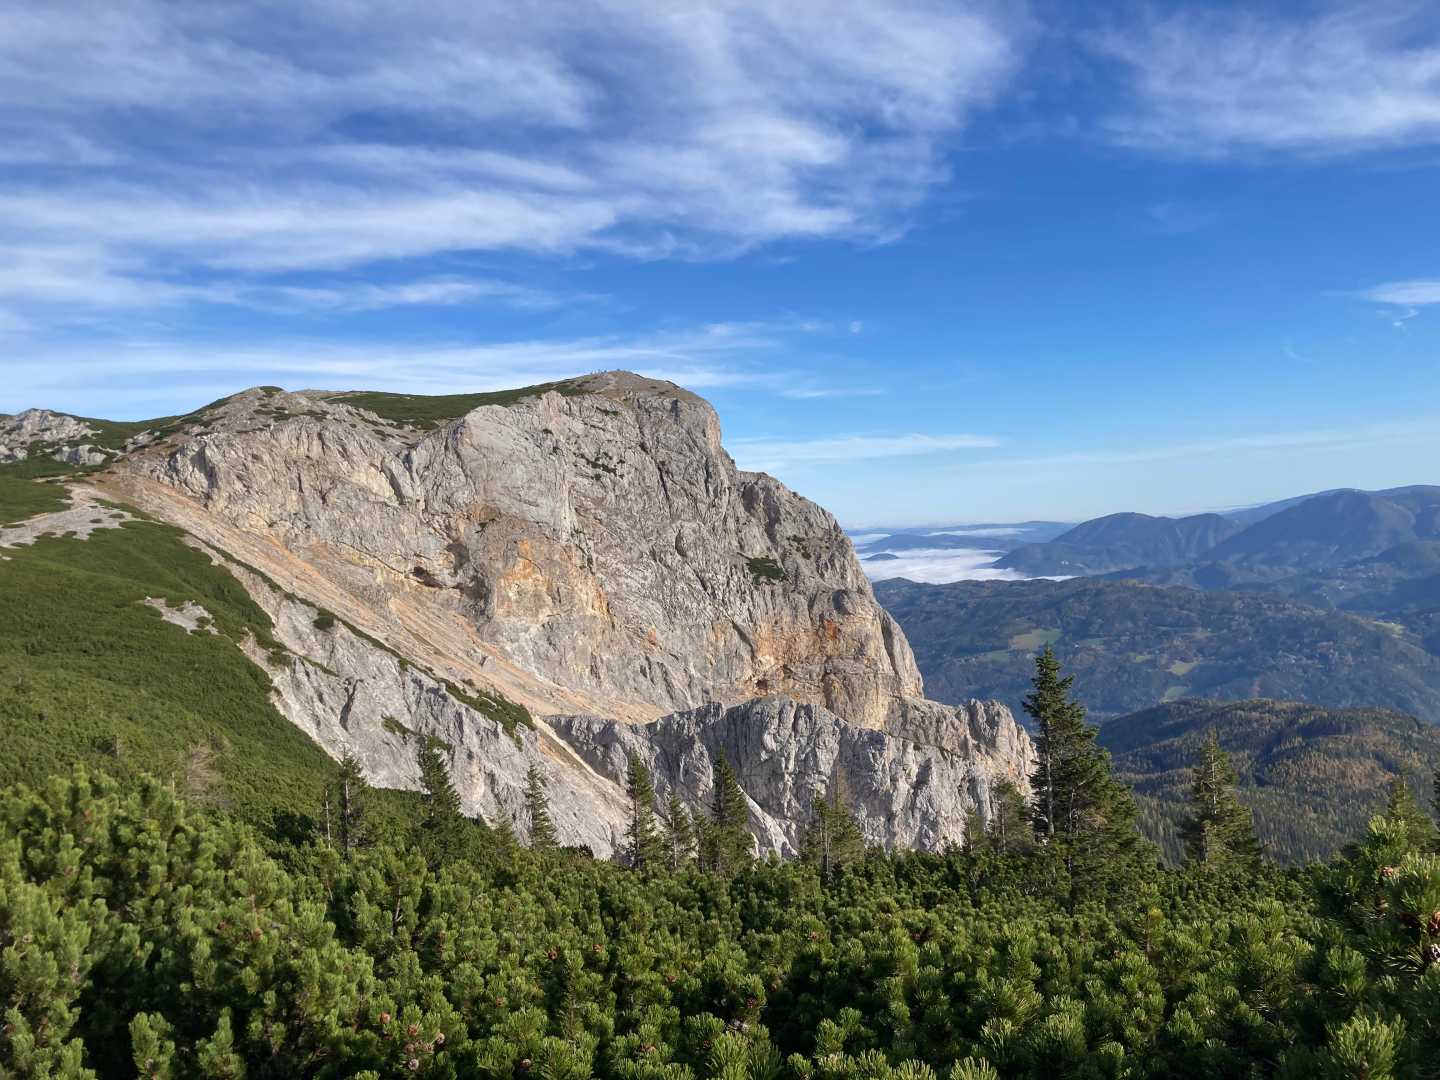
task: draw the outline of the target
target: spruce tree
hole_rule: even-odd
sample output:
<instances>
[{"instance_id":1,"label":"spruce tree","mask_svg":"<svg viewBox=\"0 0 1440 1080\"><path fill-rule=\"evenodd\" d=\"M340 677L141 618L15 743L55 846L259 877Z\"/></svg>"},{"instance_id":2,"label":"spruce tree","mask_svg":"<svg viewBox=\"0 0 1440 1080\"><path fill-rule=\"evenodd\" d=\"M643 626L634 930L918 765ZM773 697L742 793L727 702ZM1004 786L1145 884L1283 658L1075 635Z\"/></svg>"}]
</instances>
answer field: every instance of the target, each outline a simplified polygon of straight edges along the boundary
<instances>
[{"instance_id":1,"label":"spruce tree","mask_svg":"<svg viewBox=\"0 0 1440 1080\"><path fill-rule=\"evenodd\" d=\"M863 835L844 794L843 777L837 776L826 795L815 795L812 806L812 815L801 841L801 858L818 867L822 881L830 883L841 868L862 858L865 850Z\"/></svg>"},{"instance_id":2,"label":"spruce tree","mask_svg":"<svg viewBox=\"0 0 1440 1080\"><path fill-rule=\"evenodd\" d=\"M428 737L423 739L417 752L422 796L422 810L419 833L420 845L432 867L438 867L454 860L461 854L464 845L466 821L462 813L460 797L454 786L438 740Z\"/></svg>"},{"instance_id":3,"label":"spruce tree","mask_svg":"<svg viewBox=\"0 0 1440 1080\"><path fill-rule=\"evenodd\" d=\"M531 762L527 770L525 798L529 823L529 848L538 851L552 851L558 847L558 837L550 814L543 773L537 763Z\"/></svg>"},{"instance_id":4,"label":"spruce tree","mask_svg":"<svg viewBox=\"0 0 1440 1080\"><path fill-rule=\"evenodd\" d=\"M1135 810L1129 791L1112 778L1109 754L1095 743L1097 729L1085 722L1085 707L1069 698L1074 676L1062 676L1059 662L1049 646L1037 657L1032 692L1022 704L1037 725L1036 762L1032 778L1032 824L1037 837L1062 860L1074 883L1076 875L1100 870L1134 848L1139 837L1134 828Z\"/></svg>"},{"instance_id":5,"label":"spruce tree","mask_svg":"<svg viewBox=\"0 0 1440 1080\"><path fill-rule=\"evenodd\" d=\"M689 864L695 856L696 837L691 815L673 790L667 800L664 816L666 853L671 871L676 871Z\"/></svg>"},{"instance_id":6,"label":"spruce tree","mask_svg":"<svg viewBox=\"0 0 1440 1080\"><path fill-rule=\"evenodd\" d=\"M1392 779L1387 792L1387 803L1384 815L1387 820L1402 827L1410 847L1418 849L1428 848L1435 839L1435 825L1420 808L1406 779L1398 775Z\"/></svg>"},{"instance_id":7,"label":"spruce tree","mask_svg":"<svg viewBox=\"0 0 1440 1080\"><path fill-rule=\"evenodd\" d=\"M655 810L656 796L652 777L647 765L638 757L630 756L627 776L627 788L631 804L630 820L627 832L627 860L633 868L656 868L664 863L664 847L658 829Z\"/></svg>"},{"instance_id":8,"label":"spruce tree","mask_svg":"<svg viewBox=\"0 0 1440 1080\"><path fill-rule=\"evenodd\" d=\"M1003 855L1021 854L1034 848L1035 839L1031 823L1031 812L1024 796L1014 783L1007 780L997 783L990 793L989 800L990 815L987 822L976 813L973 838L967 825L966 847L972 850L987 850Z\"/></svg>"},{"instance_id":9,"label":"spruce tree","mask_svg":"<svg viewBox=\"0 0 1440 1080\"><path fill-rule=\"evenodd\" d=\"M702 859L705 868L721 874L735 873L754 856L754 839L749 830L748 800L726 758L722 755L714 765L712 811L710 820L704 823L701 839Z\"/></svg>"},{"instance_id":10,"label":"spruce tree","mask_svg":"<svg viewBox=\"0 0 1440 1080\"><path fill-rule=\"evenodd\" d=\"M348 861L357 849L365 845L369 840L366 819L369 786L359 759L348 750L340 760L336 785L335 830L342 856Z\"/></svg>"},{"instance_id":11,"label":"spruce tree","mask_svg":"<svg viewBox=\"0 0 1440 1080\"><path fill-rule=\"evenodd\" d=\"M1190 813L1181 825L1180 834L1185 846L1187 864L1211 869L1256 868L1261 857L1261 849L1255 835L1251 811L1238 801L1235 791L1237 777L1229 757L1220 746L1216 732L1212 728L1204 744L1193 772Z\"/></svg>"}]
</instances>

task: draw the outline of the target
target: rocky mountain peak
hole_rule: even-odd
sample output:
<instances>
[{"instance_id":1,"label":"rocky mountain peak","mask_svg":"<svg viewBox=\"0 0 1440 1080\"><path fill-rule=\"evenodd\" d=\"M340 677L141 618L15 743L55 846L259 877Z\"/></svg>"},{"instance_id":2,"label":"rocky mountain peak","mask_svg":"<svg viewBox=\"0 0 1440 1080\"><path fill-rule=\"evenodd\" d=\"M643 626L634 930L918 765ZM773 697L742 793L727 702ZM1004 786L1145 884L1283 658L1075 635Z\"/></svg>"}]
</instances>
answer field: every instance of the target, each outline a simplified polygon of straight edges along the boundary
<instances>
[{"instance_id":1,"label":"rocky mountain peak","mask_svg":"<svg viewBox=\"0 0 1440 1080\"><path fill-rule=\"evenodd\" d=\"M420 605L459 624L530 678L518 692L542 711L561 711L568 693L581 696L588 712L639 719L717 701L728 705L775 692L822 705L851 723L880 727L904 698L920 696L921 682L903 635L875 601L846 536L830 514L766 475L739 471L721 446L718 417L706 401L676 386L625 372L606 373L519 391L425 399L359 392L250 390L211 407L181 430L126 457L122 470L136 493L189 519L196 510L274 546L370 609L399 613Z\"/></svg>"},{"instance_id":2,"label":"rocky mountain peak","mask_svg":"<svg viewBox=\"0 0 1440 1080\"><path fill-rule=\"evenodd\" d=\"M181 416L143 423L87 422L57 414L26 414L3 422L15 445L74 455L66 440L96 438L104 448L87 478L92 499L119 499L176 526L235 575L272 620L282 653L244 646L269 678L278 710L333 755L356 752L374 781L388 785L414 785L416 738L443 743L468 812L520 822L525 771L537 764L553 778L555 816L563 838L608 855L624 834L624 762L632 752L652 760L659 786L700 807L717 757L730 759L751 798L752 823L765 848L796 847L814 796L842 781L852 793L866 835L883 844L935 847L961 839L968 812L987 813L994 784L1004 779L1026 787L1029 740L1004 707L976 702L960 709L926 701L910 648L896 622L878 605L849 540L829 513L767 475L739 470L722 446L719 417L704 399L670 383L617 370L515 390L436 396L255 387Z\"/></svg>"}]
</instances>

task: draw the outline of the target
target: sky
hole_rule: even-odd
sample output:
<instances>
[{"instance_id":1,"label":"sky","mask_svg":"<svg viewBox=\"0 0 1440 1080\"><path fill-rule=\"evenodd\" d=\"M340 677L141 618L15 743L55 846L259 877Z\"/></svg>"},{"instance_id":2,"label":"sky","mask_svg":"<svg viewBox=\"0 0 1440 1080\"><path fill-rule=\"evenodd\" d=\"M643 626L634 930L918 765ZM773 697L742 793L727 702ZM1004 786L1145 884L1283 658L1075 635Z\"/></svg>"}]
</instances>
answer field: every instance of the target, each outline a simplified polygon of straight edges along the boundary
<instances>
[{"instance_id":1,"label":"sky","mask_svg":"<svg viewBox=\"0 0 1440 1080\"><path fill-rule=\"evenodd\" d=\"M620 367L678 381L713 401L738 464L770 471L853 527L1076 519L1122 510L1183 514L1327 489L1440 482L1440 6L1425 2L1235 4L689 0L679 3L303 0L179 4L157 0L0 5L0 413L36 406L127 420L173 414L251 385L444 393L522 385Z\"/></svg>"}]
</instances>

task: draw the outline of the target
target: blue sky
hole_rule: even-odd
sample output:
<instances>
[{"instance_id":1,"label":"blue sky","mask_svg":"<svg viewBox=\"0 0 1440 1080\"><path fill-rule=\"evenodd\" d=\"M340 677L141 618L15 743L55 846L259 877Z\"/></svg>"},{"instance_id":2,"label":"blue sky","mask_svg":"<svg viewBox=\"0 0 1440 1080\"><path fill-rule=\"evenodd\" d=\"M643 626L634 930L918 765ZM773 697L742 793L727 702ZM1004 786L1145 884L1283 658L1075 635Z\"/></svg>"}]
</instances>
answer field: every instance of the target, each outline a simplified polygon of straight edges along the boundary
<instances>
[{"instance_id":1,"label":"blue sky","mask_svg":"<svg viewBox=\"0 0 1440 1080\"><path fill-rule=\"evenodd\" d=\"M456 3L309 2L181 4L109 0L0 10L0 412L36 405L127 419L175 412L253 384L440 392L518 385L617 366L675 379L715 402L737 461L771 471L854 526L1084 517L1122 509L1185 513L1337 486L1440 482L1440 11L1432 4L976 4L912 2Z\"/></svg>"}]
</instances>

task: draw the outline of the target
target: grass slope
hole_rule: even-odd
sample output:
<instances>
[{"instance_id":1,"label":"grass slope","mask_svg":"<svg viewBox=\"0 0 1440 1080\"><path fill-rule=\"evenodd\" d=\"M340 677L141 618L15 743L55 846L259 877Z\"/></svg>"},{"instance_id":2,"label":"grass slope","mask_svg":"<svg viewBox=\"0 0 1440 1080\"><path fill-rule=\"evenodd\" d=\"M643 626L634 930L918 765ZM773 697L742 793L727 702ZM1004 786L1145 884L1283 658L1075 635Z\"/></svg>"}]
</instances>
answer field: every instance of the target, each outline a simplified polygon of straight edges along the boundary
<instances>
[{"instance_id":1,"label":"grass slope","mask_svg":"<svg viewBox=\"0 0 1440 1080\"><path fill-rule=\"evenodd\" d=\"M567 396L579 396L586 393L575 379L554 382L495 392L426 396L364 391L354 391L330 396L326 400L364 409L384 419L409 426L431 428L466 414L476 408L489 405L509 406L551 391Z\"/></svg>"},{"instance_id":2,"label":"grass slope","mask_svg":"<svg viewBox=\"0 0 1440 1080\"><path fill-rule=\"evenodd\" d=\"M0 466L0 525L14 524L36 514L66 509L70 501L63 487L53 479L78 472L75 467L57 462L47 457L32 457L23 461Z\"/></svg>"},{"instance_id":3,"label":"grass slope","mask_svg":"<svg viewBox=\"0 0 1440 1080\"><path fill-rule=\"evenodd\" d=\"M1326 709L1298 703L1261 700L1227 703L1187 700L1150 709L1104 724L1099 739L1113 754L1117 775L1135 788L1143 828L1175 860L1181 853L1178 830L1190 796L1191 770L1211 728L1236 765L1242 800L1254 810L1258 835L1271 855L1289 863L1327 858L1363 833L1369 818L1383 806L1387 784L1398 774L1411 781L1422 807L1429 802L1429 779L1440 762L1440 729L1404 714L1382 709Z\"/></svg>"},{"instance_id":4,"label":"grass slope","mask_svg":"<svg viewBox=\"0 0 1440 1080\"><path fill-rule=\"evenodd\" d=\"M5 732L5 754L0 756L0 785L64 770L77 761L125 776L147 770L195 787L265 828L277 828L298 815L315 814L334 766L322 750L271 705L269 675L245 656L238 644L248 634L279 656L270 621L230 573L184 542L179 529L143 520L95 532L87 539L45 537L30 547L5 549L0 575L0 726ZM164 621L143 599L161 596L173 607L190 600L205 608L213 621L209 628L191 631Z\"/></svg>"}]
</instances>

